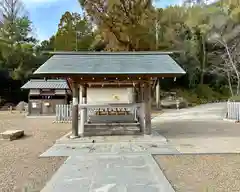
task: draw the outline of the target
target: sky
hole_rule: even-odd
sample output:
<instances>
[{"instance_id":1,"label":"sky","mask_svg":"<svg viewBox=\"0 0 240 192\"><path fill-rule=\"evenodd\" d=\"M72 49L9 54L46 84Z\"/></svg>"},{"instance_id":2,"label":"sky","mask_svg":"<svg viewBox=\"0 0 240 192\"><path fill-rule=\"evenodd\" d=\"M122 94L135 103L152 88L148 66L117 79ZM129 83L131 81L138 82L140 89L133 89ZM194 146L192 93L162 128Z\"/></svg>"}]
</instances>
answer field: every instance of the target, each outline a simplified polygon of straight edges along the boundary
<instances>
[{"instance_id":1,"label":"sky","mask_svg":"<svg viewBox=\"0 0 240 192\"><path fill-rule=\"evenodd\" d=\"M28 12L28 14L30 18L33 23L34 28L34 32L39 40L43 40L47 39L56 33L58 25L59 22L62 15L67 11L74 12L79 12L80 14L81 9L78 0L22 0ZM157 7L165 7L170 5L179 4L180 0L159 0L156 4Z\"/></svg>"}]
</instances>

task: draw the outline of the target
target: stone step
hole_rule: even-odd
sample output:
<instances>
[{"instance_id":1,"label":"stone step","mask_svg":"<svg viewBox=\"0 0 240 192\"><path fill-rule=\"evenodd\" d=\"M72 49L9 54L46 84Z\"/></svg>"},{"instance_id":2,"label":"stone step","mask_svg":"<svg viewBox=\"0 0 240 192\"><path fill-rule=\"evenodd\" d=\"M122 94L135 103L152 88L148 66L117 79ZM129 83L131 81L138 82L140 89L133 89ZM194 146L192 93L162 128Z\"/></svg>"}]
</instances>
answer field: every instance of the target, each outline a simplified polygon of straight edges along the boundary
<instances>
[{"instance_id":1,"label":"stone step","mask_svg":"<svg viewBox=\"0 0 240 192\"><path fill-rule=\"evenodd\" d=\"M84 132L84 136L106 136L121 135L139 135L141 134L140 130L104 130L98 131L100 130L96 130L92 131L86 131Z\"/></svg>"},{"instance_id":2,"label":"stone step","mask_svg":"<svg viewBox=\"0 0 240 192\"><path fill-rule=\"evenodd\" d=\"M86 124L85 127L84 131L84 135L89 136L93 136L110 135L127 135L140 134L140 124L138 123L132 123L114 124L96 123L94 124Z\"/></svg>"},{"instance_id":3,"label":"stone step","mask_svg":"<svg viewBox=\"0 0 240 192\"><path fill-rule=\"evenodd\" d=\"M136 126L140 126L140 123L138 122L132 122L130 123L85 123L85 127L87 128L88 127L100 127L98 128L103 127L127 127Z\"/></svg>"}]
</instances>

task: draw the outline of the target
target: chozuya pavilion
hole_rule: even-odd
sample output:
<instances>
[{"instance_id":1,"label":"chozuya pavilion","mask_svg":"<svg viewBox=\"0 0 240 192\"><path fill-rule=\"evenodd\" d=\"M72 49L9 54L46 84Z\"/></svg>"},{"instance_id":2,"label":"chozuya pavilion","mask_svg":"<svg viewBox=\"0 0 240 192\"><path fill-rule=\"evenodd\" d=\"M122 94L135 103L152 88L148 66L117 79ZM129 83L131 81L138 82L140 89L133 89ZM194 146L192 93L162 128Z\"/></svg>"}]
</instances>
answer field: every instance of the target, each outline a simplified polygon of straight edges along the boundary
<instances>
[{"instance_id":1,"label":"chozuya pavilion","mask_svg":"<svg viewBox=\"0 0 240 192\"><path fill-rule=\"evenodd\" d=\"M174 78L185 74L185 72L170 56L171 52L52 52L50 58L34 72L34 75L41 77L58 78L64 78L68 80L71 88L73 97L72 118L72 138L93 135L108 135L141 134L151 135L151 90L153 82L158 78L169 77ZM119 100L109 101L100 94L102 89L94 94L95 99L90 102L87 101L89 90L96 87L104 89L113 87L118 88L127 87L132 89L134 98L129 102Z\"/></svg>"}]
</instances>

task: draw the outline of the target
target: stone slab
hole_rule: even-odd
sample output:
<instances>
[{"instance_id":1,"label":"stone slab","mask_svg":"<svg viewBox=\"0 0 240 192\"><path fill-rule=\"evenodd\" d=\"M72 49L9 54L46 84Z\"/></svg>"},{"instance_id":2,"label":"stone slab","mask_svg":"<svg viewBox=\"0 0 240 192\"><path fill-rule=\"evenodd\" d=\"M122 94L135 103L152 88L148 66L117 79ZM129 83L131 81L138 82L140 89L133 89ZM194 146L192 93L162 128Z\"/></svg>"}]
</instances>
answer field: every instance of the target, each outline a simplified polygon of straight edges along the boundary
<instances>
[{"instance_id":1,"label":"stone slab","mask_svg":"<svg viewBox=\"0 0 240 192\"><path fill-rule=\"evenodd\" d=\"M67 191L72 192L144 192L174 192L174 190L154 160L151 155L112 155L90 156L86 156L70 157L60 168L42 190L41 192L63 192Z\"/></svg>"},{"instance_id":2,"label":"stone slab","mask_svg":"<svg viewBox=\"0 0 240 192\"><path fill-rule=\"evenodd\" d=\"M24 131L22 130L7 130L7 131L0 133L1 138L4 139L8 140L12 141L10 140L15 140L24 136Z\"/></svg>"},{"instance_id":3,"label":"stone slab","mask_svg":"<svg viewBox=\"0 0 240 192\"><path fill-rule=\"evenodd\" d=\"M144 154L179 154L179 153L176 148L173 147L167 144L157 143L128 143L124 142L122 143L83 143L61 144L56 144L49 149L41 155L41 157L62 156L68 156L91 155L106 154L133 154L137 153Z\"/></svg>"},{"instance_id":4,"label":"stone slab","mask_svg":"<svg viewBox=\"0 0 240 192\"><path fill-rule=\"evenodd\" d=\"M71 132L65 135L56 141L57 144L61 144L78 143L92 143L93 141L96 143L112 143L117 142L115 143L122 142L129 142L136 143L134 142L143 143L167 143L167 139L155 131L154 132L153 130L152 135L129 135L111 136L95 136L78 138L72 139L70 138L71 134Z\"/></svg>"}]
</instances>

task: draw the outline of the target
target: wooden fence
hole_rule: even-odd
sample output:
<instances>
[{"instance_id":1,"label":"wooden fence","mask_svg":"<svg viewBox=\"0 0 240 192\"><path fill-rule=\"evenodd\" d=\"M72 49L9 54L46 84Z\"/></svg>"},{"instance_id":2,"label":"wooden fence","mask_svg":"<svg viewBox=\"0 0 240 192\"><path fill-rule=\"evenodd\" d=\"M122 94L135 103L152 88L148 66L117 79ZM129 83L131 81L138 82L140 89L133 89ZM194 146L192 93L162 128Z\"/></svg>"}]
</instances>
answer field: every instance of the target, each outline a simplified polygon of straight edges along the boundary
<instances>
[{"instance_id":1,"label":"wooden fence","mask_svg":"<svg viewBox=\"0 0 240 192\"><path fill-rule=\"evenodd\" d=\"M240 102L234 102L228 101L227 104L227 118L233 120L239 121L240 119Z\"/></svg>"},{"instance_id":2,"label":"wooden fence","mask_svg":"<svg viewBox=\"0 0 240 192\"><path fill-rule=\"evenodd\" d=\"M72 105L66 104L62 104L60 105L56 105L56 122L60 122L63 123L68 122L70 123L72 119Z\"/></svg>"}]
</instances>

